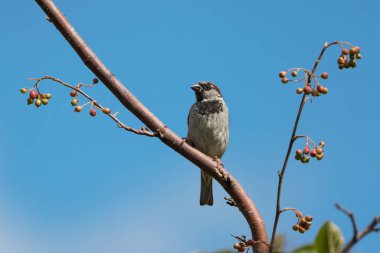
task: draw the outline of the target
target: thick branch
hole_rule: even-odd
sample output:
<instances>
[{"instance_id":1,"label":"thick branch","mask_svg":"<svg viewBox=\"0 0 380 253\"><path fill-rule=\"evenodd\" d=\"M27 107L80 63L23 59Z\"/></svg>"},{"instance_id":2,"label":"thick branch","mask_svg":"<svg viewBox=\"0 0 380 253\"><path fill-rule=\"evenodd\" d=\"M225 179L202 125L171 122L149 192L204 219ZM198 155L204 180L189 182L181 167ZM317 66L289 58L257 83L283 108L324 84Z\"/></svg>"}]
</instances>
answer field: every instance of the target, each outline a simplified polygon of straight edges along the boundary
<instances>
[{"instance_id":1,"label":"thick branch","mask_svg":"<svg viewBox=\"0 0 380 253\"><path fill-rule=\"evenodd\" d=\"M99 59L74 29L66 18L54 4L51 0L37 0L36 1L46 14L50 20L70 44L80 57L84 63L106 86L117 98L122 104L138 118L151 130L160 134L159 137L161 141L202 169L215 178L231 196L246 219L251 230L252 238L256 241L268 242L267 235L264 223L257 209L254 204L237 181L224 169L224 174L228 176L229 180L224 180L220 175L216 169L217 164L210 158L187 144L152 113L129 91L125 87L115 76ZM267 244L263 243L259 243L254 246L255 252L268 252L269 248Z\"/></svg>"},{"instance_id":2,"label":"thick branch","mask_svg":"<svg viewBox=\"0 0 380 253\"><path fill-rule=\"evenodd\" d=\"M380 228L376 226L380 223L380 215L373 218L373 220L367 226L367 227L360 232L358 232L358 230L355 218L353 213L344 208L340 205L339 204L335 204L336 208L341 211L350 218L353 228L354 232L352 237L350 241L346 244L342 251L342 253L348 253L356 243L362 239L368 234L372 232L379 232Z\"/></svg>"}]
</instances>

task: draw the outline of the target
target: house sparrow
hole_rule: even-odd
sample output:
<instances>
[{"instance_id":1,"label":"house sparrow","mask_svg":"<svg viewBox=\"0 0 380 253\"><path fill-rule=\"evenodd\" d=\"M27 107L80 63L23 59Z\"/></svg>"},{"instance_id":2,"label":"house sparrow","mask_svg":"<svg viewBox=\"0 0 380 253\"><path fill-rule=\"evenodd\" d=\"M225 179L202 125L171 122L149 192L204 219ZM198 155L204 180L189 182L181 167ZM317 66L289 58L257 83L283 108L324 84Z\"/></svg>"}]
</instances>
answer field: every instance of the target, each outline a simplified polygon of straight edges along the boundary
<instances>
[{"instance_id":1,"label":"house sparrow","mask_svg":"<svg viewBox=\"0 0 380 253\"><path fill-rule=\"evenodd\" d=\"M227 147L229 140L229 116L228 109L217 86L211 82L199 82L190 87L195 93L196 101L192 106L189 112L188 119L188 132L186 140L191 145L203 153L215 159L221 158ZM213 205L212 178L210 175L203 171L201 171L201 182L200 205Z\"/></svg>"}]
</instances>

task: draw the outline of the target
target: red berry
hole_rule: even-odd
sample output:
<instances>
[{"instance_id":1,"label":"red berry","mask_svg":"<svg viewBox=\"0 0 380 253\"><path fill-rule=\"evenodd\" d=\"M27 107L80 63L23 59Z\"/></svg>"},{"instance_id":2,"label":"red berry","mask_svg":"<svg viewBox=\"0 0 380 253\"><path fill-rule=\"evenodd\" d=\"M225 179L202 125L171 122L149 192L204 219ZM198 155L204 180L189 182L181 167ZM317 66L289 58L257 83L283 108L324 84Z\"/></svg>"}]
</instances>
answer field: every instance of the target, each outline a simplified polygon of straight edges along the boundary
<instances>
[{"instance_id":1,"label":"red berry","mask_svg":"<svg viewBox=\"0 0 380 253\"><path fill-rule=\"evenodd\" d=\"M313 149L310 153L311 158L312 157L316 157L317 153L316 149Z\"/></svg>"},{"instance_id":2,"label":"red berry","mask_svg":"<svg viewBox=\"0 0 380 253\"><path fill-rule=\"evenodd\" d=\"M294 224L292 228L294 231L298 231L299 230L299 226L296 224L295 225Z\"/></svg>"},{"instance_id":3,"label":"red berry","mask_svg":"<svg viewBox=\"0 0 380 253\"><path fill-rule=\"evenodd\" d=\"M253 239L251 239L247 241L247 245L252 246L256 243L255 242Z\"/></svg>"},{"instance_id":4,"label":"red berry","mask_svg":"<svg viewBox=\"0 0 380 253\"><path fill-rule=\"evenodd\" d=\"M304 90L305 94L308 95L311 93L312 89L310 86L305 86L303 90Z\"/></svg>"},{"instance_id":5,"label":"red berry","mask_svg":"<svg viewBox=\"0 0 380 253\"><path fill-rule=\"evenodd\" d=\"M77 91L73 90L70 92L70 96L73 97L77 96Z\"/></svg>"},{"instance_id":6,"label":"red berry","mask_svg":"<svg viewBox=\"0 0 380 253\"><path fill-rule=\"evenodd\" d=\"M30 98L35 99L37 98L37 93L33 90L32 90L29 95Z\"/></svg>"},{"instance_id":7,"label":"red berry","mask_svg":"<svg viewBox=\"0 0 380 253\"><path fill-rule=\"evenodd\" d=\"M93 79L93 84L97 84L98 83L98 79L96 78Z\"/></svg>"},{"instance_id":8,"label":"red berry","mask_svg":"<svg viewBox=\"0 0 380 253\"><path fill-rule=\"evenodd\" d=\"M299 233L304 233L306 231L305 228L301 227L299 227Z\"/></svg>"},{"instance_id":9,"label":"red berry","mask_svg":"<svg viewBox=\"0 0 380 253\"><path fill-rule=\"evenodd\" d=\"M327 94L329 90L327 89L329 88L323 87L323 89L321 93L326 94Z\"/></svg>"},{"instance_id":10,"label":"red berry","mask_svg":"<svg viewBox=\"0 0 380 253\"><path fill-rule=\"evenodd\" d=\"M321 93L323 93L324 87L322 85L318 85L317 87L317 91Z\"/></svg>"},{"instance_id":11,"label":"red berry","mask_svg":"<svg viewBox=\"0 0 380 253\"><path fill-rule=\"evenodd\" d=\"M323 79L327 79L328 77L328 73L327 72L323 72L321 75L322 80Z\"/></svg>"},{"instance_id":12,"label":"red berry","mask_svg":"<svg viewBox=\"0 0 380 253\"><path fill-rule=\"evenodd\" d=\"M238 252L244 252L245 251L245 247L244 246L240 248L239 247Z\"/></svg>"},{"instance_id":13,"label":"red berry","mask_svg":"<svg viewBox=\"0 0 380 253\"><path fill-rule=\"evenodd\" d=\"M92 117L96 116L97 113L95 109L91 109L89 113Z\"/></svg>"},{"instance_id":14,"label":"red berry","mask_svg":"<svg viewBox=\"0 0 380 253\"><path fill-rule=\"evenodd\" d=\"M343 49L342 52L343 55L345 55L349 54L350 51L347 49Z\"/></svg>"},{"instance_id":15,"label":"red berry","mask_svg":"<svg viewBox=\"0 0 380 253\"><path fill-rule=\"evenodd\" d=\"M296 155L302 155L303 151L301 149L297 149L296 151Z\"/></svg>"},{"instance_id":16,"label":"red berry","mask_svg":"<svg viewBox=\"0 0 380 253\"><path fill-rule=\"evenodd\" d=\"M308 146L304 148L303 153L306 154L310 153L310 148Z\"/></svg>"}]
</instances>

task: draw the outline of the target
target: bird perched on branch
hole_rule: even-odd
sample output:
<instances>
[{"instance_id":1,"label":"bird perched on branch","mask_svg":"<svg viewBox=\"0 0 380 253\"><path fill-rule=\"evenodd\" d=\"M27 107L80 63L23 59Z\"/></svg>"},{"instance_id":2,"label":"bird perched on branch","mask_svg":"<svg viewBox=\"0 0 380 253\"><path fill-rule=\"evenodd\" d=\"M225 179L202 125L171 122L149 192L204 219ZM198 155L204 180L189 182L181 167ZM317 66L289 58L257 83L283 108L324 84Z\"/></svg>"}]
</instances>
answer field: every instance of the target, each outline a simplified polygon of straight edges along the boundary
<instances>
[{"instance_id":1,"label":"bird perched on branch","mask_svg":"<svg viewBox=\"0 0 380 253\"><path fill-rule=\"evenodd\" d=\"M191 145L203 153L215 159L219 162L219 160L223 155L227 147L229 140L229 115L227 106L218 87L213 82L199 82L190 87L195 93L196 101L192 106L189 112L188 119L188 132L186 140ZM201 171L201 182L200 205L213 205L212 177L204 171Z\"/></svg>"}]
</instances>

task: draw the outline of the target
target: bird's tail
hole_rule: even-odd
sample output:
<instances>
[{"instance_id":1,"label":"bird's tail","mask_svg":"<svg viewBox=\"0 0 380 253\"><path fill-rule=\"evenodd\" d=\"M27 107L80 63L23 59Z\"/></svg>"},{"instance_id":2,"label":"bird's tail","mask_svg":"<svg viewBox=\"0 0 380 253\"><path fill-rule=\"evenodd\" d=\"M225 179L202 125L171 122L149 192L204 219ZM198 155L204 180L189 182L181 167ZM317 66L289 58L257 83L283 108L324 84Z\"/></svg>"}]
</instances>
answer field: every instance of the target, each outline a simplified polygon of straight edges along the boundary
<instances>
[{"instance_id":1,"label":"bird's tail","mask_svg":"<svg viewBox=\"0 0 380 253\"><path fill-rule=\"evenodd\" d=\"M212 178L210 175L203 171L201 171L201 184L200 201L200 205L208 205L212 206L213 204L213 197L212 182Z\"/></svg>"}]
</instances>

